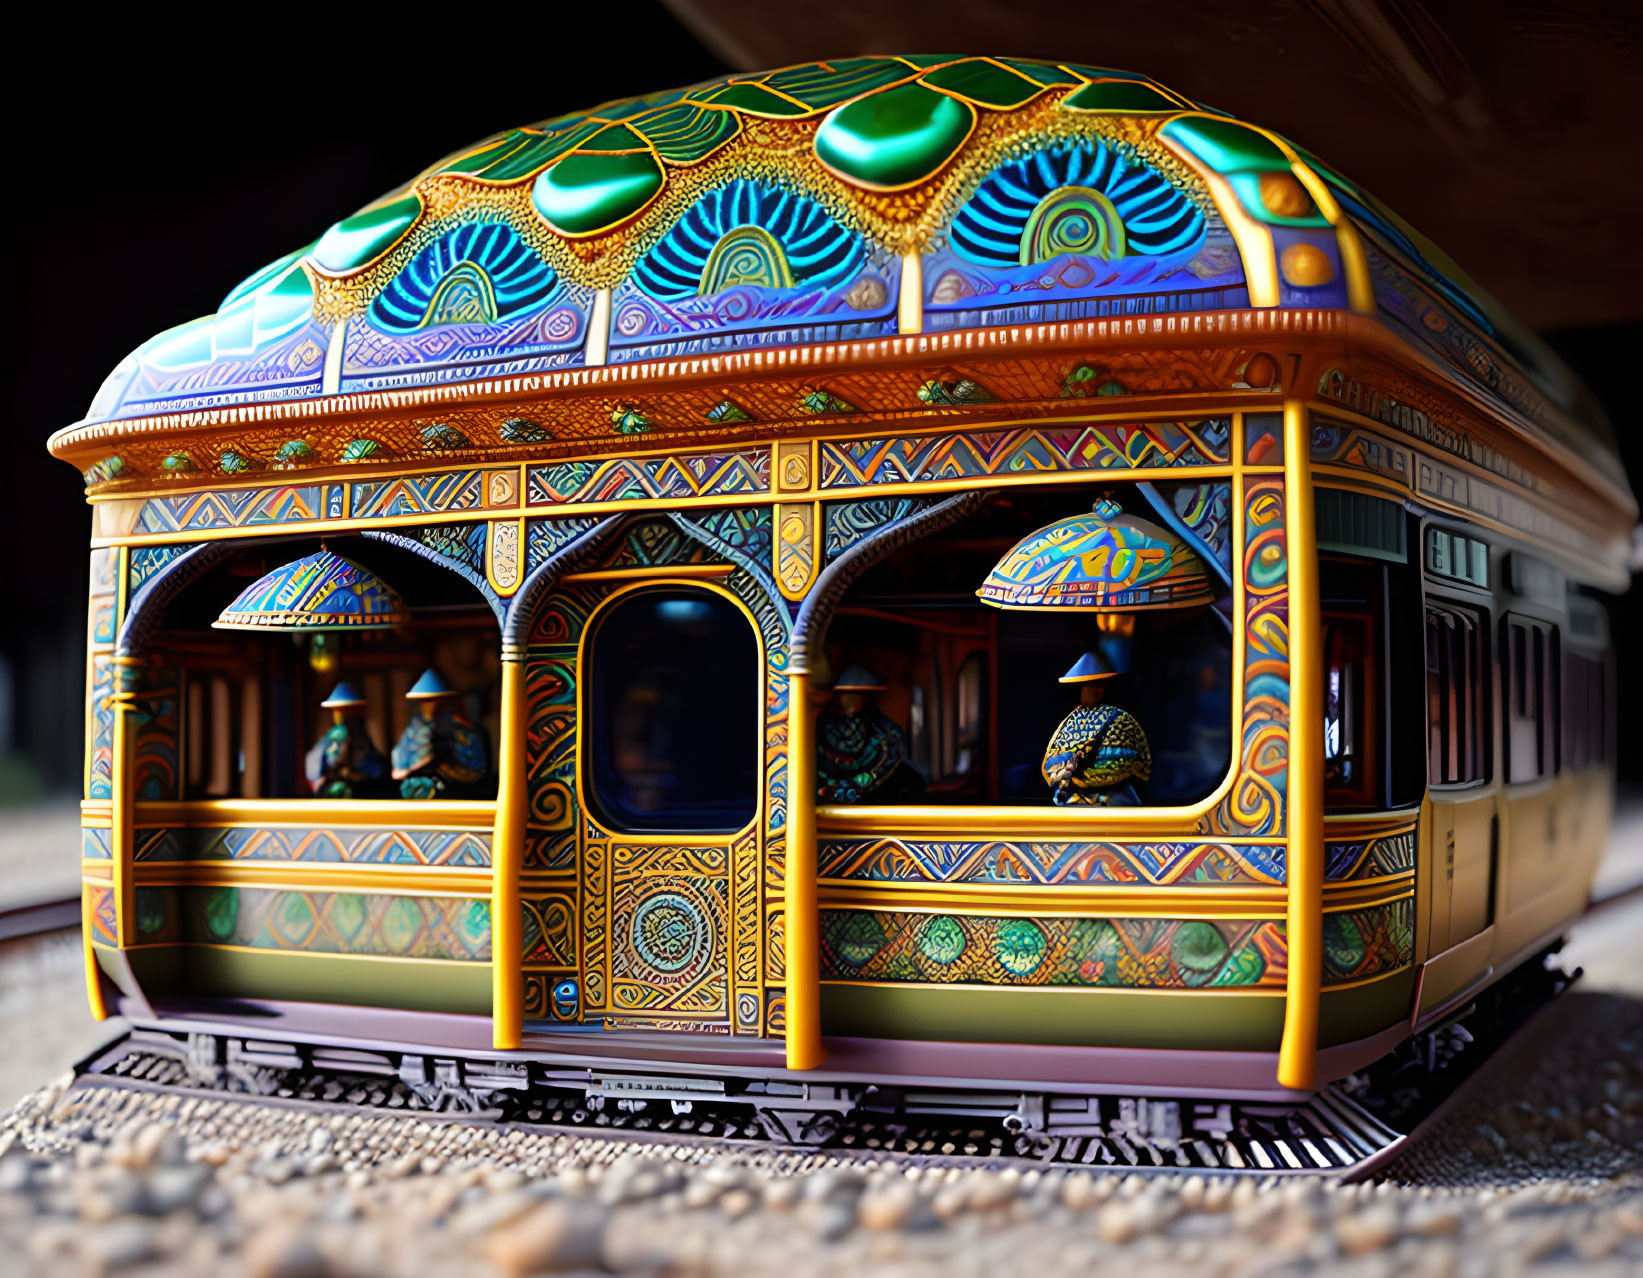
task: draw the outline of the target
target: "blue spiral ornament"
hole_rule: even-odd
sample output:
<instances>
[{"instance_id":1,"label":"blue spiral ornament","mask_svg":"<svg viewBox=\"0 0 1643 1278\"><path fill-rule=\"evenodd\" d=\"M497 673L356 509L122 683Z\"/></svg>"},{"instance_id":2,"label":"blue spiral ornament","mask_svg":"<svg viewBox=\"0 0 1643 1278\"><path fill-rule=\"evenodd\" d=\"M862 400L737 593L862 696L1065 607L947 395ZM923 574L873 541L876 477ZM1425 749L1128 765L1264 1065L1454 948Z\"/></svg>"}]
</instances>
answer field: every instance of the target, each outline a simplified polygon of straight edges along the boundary
<instances>
[{"instance_id":1,"label":"blue spiral ornament","mask_svg":"<svg viewBox=\"0 0 1643 1278\"><path fill-rule=\"evenodd\" d=\"M645 293L660 300L673 302L738 286L789 288L799 285L827 288L848 281L859 269L865 253L859 236L839 224L813 200L782 188L747 180L736 180L706 193L635 266L633 279Z\"/></svg>"},{"instance_id":2,"label":"blue spiral ornament","mask_svg":"<svg viewBox=\"0 0 1643 1278\"><path fill-rule=\"evenodd\" d=\"M398 273L371 305L369 316L373 326L390 333L405 333L450 324L494 324L537 309L550 299L559 285L556 272L507 225L492 223L464 226L433 241Z\"/></svg>"},{"instance_id":3,"label":"blue spiral ornament","mask_svg":"<svg viewBox=\"0 0 1643 1278\"><path fill-rule=\"evenodd\" d=\"M1104 142L1051 146L994 170L957 214L951 229L952 248L960 256L980 266L1010 268L1046 261L1063 253L1076 253L1110 260L1126 256L1168 257L1196 250L1206 234L1206 218L1195 202L1158 170Z\"/></svg>"},{"instance_id":4,"label":"blue spiral ornament","mask_svg":"<svg viewBox=\"0 0 1643 1278\"><path fill-rule=\"evenodd\" d=\"M710 942L711 926L698 906L686 896L676 892L659 892L645 899L635 911L631 927L631 941L642 962L659 972L669 974L681 972L706 951Z\"/></svg>"}]
</instances>

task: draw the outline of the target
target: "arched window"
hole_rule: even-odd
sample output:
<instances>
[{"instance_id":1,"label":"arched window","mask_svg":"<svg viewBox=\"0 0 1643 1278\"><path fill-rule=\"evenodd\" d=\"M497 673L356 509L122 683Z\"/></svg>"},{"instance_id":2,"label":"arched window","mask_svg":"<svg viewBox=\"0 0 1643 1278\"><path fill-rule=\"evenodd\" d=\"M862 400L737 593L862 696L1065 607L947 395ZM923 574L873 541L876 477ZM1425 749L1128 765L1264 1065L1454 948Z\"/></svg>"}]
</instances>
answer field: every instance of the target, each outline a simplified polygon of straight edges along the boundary
<instances>
[{"instance_id":1,"label":"arched window","mask_svg":"<svg viewBox=\"0 0 1643 1278\"><path fill-rule=\"evenodd\" d=\"M598 620L587 659L587 785L589 801L601 821L618 832L732 832L745 826L755 814L758 791L759 655L751 624L727 598L702 589L665 587L638 591L613 604Z\"/></svg>"}]
</instances>

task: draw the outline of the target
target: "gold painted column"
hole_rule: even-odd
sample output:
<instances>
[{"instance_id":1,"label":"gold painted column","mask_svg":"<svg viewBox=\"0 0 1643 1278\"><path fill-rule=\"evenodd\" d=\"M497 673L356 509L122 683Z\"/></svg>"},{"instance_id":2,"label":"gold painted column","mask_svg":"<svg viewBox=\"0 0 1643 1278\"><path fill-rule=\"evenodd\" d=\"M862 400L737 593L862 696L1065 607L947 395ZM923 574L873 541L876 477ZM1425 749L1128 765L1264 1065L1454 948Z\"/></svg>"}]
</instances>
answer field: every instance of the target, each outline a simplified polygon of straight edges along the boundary
<instances>
[{"instance_id":1,"label":"gold painted column","mask_svg":"<svg viewBox=\"0 0 1643 1278\"><path fill-rule=\"evenodd\" d=\"M111 694L113 706L111 765L111 879L115 910L115 935L117 947L124 949L134 942L135 912L134 860L135 850L133 774L134 756L131 716L139 658L127 653L118 651L112 655Z\"/></svg>"},{"instance_id":2,"label":"gold painted column","mask_svg":"<svg viewBox=\"0 0 1643 1278\"><path fill-rule=\"evenodd\" d=\"M811 703L807 670L788 670L788 820L785 853L785 972L786 976L785 1037L787 1066L791 1071L816 1068L826 1056L821 1042L819 996L819 919L817 897L816 791L814 773L814 708Z\"/></svg>"},{"instance_id":3,"label":"gold painted column","mask_svg":"<svg viewBox=\"0 0 1643 1278\"><path fill-rule=\"evenodd\" d=\"M498 786L492 843L491 933L493 989L493 1047L502 1051L521 1047L523 1011L522 926L519 888L527 812L524 667L522 652L503 650L501 666L501 693L498 756Z\"/></svg>"},{"instance_id":4,"label":"gold painted column","mask_svg":"<svg viewBox=\"0 0 1643 1278\"><path fill-rule=\"evenodd\" d=\"M1285 503L1288 581L1289 724L1287 798L1287 921L1288 963L1284 1021L1277 1071L1278 1082L1290 1088L1309 1089L1315 1086L1322 957L1322 893L1324 880L1322 642L1314 499L1311 476L1309 418L1305 406L1296 400L1284 404Z\"/></svg>"},{"instance_id":5,"label":"gold painted column","mask_svg":"<svg viewBox=\"0 0 1643 1278\"><path fill-rule=\"evenodd\" d=\"M89 1009L94 1020L101 1021L108 1019L109 1013L104 999L99 970L91 939L93 931L92 908L92 898L89 891L82 885L81 898L81 919L84 974Z\"/></svg>"}]
</instances>

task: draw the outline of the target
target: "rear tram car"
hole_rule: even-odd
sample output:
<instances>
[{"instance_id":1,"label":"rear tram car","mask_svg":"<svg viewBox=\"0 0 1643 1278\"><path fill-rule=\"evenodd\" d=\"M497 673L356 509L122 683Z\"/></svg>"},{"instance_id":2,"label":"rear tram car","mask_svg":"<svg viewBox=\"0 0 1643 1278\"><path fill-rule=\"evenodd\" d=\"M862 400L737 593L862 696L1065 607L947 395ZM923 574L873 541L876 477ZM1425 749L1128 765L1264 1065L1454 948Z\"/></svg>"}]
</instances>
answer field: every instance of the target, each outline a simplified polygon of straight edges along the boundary
<instances>
[{"instance_id":1,"label":"rear tram car","mask_svg":"<svg viewBox=\"0 0 1643 1278\"><path fill-rule=\"evenodd\" d=\"M1231 1100L1300 1101L1441 1023L1551 945L1584 906L1611 821L1613 658L1597 590L1623 589L1635 505L1602 416L1565 368L1391 210L1298 145L1129 73L1010 59L878 56L736 77L502 133L449 158L235 287L217 311L138 347L50 449L83 470L93 517L82 857L90 1007L167 1038L209 1073L369 1061L449 1100L546 1083L603 1098L747 1097L801 1116L939 1093L1042 1129L1045 1097L1185 1097L1167 1126Z\"/></svg>"}]
</instances>

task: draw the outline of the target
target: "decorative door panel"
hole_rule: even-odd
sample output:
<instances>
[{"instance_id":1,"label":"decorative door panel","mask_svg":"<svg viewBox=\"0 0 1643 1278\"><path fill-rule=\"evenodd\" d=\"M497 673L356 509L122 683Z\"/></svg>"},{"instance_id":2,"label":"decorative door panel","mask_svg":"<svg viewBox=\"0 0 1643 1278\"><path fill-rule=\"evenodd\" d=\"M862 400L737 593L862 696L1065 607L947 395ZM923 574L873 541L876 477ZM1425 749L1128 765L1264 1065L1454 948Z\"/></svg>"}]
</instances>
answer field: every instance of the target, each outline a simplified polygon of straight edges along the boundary
<instances>
[{"instance_id":1,"label":"decorative door panel","mask_svg":"<svg viewBox=\"0 0 1643 1278\"><path fill-rule=\"evenodd\" d=\"M609 1012L618 1017L634 1015L728 1021L730 972L730 846L635 846L618 843L601 845L597 853L609 857Z\"/></svg>"},{"instance_id":2,"label":"decorative door panel","mask_svg":"<svg viewBox=\"0 0 1643 1278\"><path fill-rule=\"evenodd\" d=\"M524 1003L526 1021L600 1023L613 1028L757 1035L767 1031L767 983L774 980L767 971L769 882L780 881L780 850L786 811L786 708L787 606L773 577L772 510L762 507L648 518L629 525L596 562L580 566L537 604L526 647L528 819L521 879ZM588 790L589 704L597 678L593 640L615 606L633 591L652 588L689 589L713 594L741 612L757 642L744 693L755 702L752 818L738 832L621 833Z\"/></svg>"}]
</instances>

